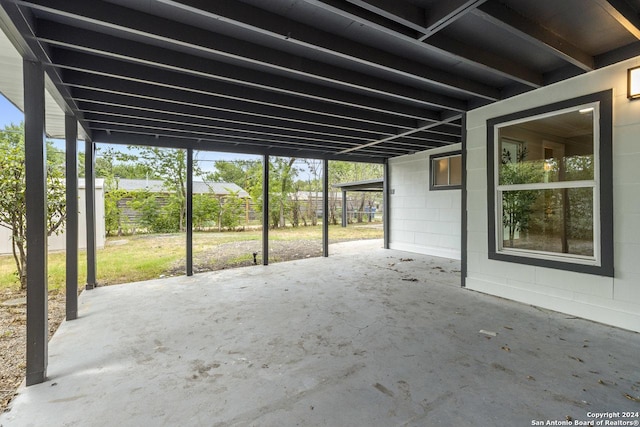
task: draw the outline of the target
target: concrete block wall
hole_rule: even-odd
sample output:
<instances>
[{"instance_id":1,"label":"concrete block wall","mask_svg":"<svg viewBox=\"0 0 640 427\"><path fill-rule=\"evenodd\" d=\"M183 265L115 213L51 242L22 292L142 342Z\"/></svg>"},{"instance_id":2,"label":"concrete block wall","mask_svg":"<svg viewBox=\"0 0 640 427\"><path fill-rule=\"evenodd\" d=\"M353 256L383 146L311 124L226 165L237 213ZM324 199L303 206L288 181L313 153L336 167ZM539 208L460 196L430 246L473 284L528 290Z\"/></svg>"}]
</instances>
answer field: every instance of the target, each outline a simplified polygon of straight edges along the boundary
<instances>
[{"instance_id":1,"label":"concrete block wall","mask_svg":"<svg viewBox=\"0 0 640 427\"><path fill-rule=\"evenodd\" d=\"M467 288L562 312L635 331L640 331L640 140L640 101L629 101L626 97L626 72L628 68L640 65L640 57L469 112L467 118L467 147L468 265ZM614 227L614 277L605 277L498 261L488 259L487 190L486 161L486 121L491 118L601 91L613 88L613 165Z\"/></svg>"},{"instance_id":2,"label":"concrete block wall","mask_svg":"<svg viewBox=\"0 0 640 427\"><path fill-rule=\"evenodd\" d=\"M461 249L461 190L429 190L430 156L460 150L460 143L449 146L391 159L389 163L390 174L390 248L400 250L450 258L460 259Z\"/></svg>"}]
</instances>

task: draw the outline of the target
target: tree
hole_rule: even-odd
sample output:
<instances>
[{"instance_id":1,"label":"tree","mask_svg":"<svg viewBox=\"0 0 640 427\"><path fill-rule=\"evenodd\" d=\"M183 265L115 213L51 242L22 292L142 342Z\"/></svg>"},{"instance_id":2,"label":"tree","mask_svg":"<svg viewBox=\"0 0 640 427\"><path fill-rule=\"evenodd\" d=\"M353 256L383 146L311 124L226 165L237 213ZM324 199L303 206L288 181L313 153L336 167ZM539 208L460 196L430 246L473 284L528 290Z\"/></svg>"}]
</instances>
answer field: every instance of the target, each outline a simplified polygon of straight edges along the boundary
<instances>
[{"instance_id":1,"label":"tree","mask_svg":"<svg viewBox=\"0 0 640 427\"><path fill-rule=\"evenodd\" d=\"M294 166L296 158L270 157L269 174L269 217L273 228L284 227L286 218L290 217L292 204L289 197L295 189L294 184L298 171ZM205 177L205 181L228 182L234 183L245 189L251 196L257 211L262 211L262 190L263 186L262 179L262 161L243 160L234 162L224 161L215 162L216 172Z\"/></svg>"},{"instance_id":2,"label":"tree","mask_svg":"<svg viewBox=\"0 0 640 427\"><path fill-rule=\"evenodd\" d=\"M244 202L239 196L237 191L235 192L229 190L229 195L224 198L221 202L220 221L220 226L229 230L234 229L240 225L242 216L244 212Z\"/></svg>"},{"instance_id":3,"label":"tree","mask_svg":"<svg viewBox=\"0 0 640 427\"><path fill-rule=\"evenodd\" d=\"M313 226L317 225L317 219L318 215L316 213L317 207L318 195L322 190L321 178L323 161L315 159L306 159L305 162L310 173L310 177L314 179L309 179L306 187L309 192L308 202L307 204L306 215L303 217L306 225L306 216L309 217ZM311 195L313 192L313 200Z\"/></svg>"},{"instance_id":4,"label":"tree","mask_svg":"<svg viewBox=\"0 0 640 427\"><path fill-rule=\"evenodd\" d=\"M534 190L517 190L515 191L504 191L502 194L502 208L503 226L507 229L509 246L513 247L516 232L528 230L530 225L530 219L532 212L532 206L538 197L538 192ZM525 161L527 157L527 151L525 147L518 151L515 162L511 159L511 155L507 150L503 150L499 175L500 185L528 184L534 182L540 182L544 173L544 168L540 166L539 162Z\"/></svg>"},{"instance_id":5,"label":"tree","mask_svg":"<svg viewBox=\"0 0 640 427\"><path fill-rule=\"evenodd\" d=\"M122 235L122 221L123 223L122 213L118 204L119 201L129 196L127 191L119 189L108 189L108 187L104 197L105 207L105 231L108 236L116 234L119 236Z\"/></svg>"},{"instance_id":6,"label":"tree","mask_svg":"<svg viewBox=\"0 0 640 427\"><path fill-rule=\"evenodd\" d=\"M136 160L151 170L155 171L155 175L162 180L165 188L170 193L168 206L171 208L165 211L168 215L172 212L177 215L178 227L179 231L184 231L186 224L186 151L179 149L168 149L153 147L129 147L130 149L139 151L139 155L131 155L131 158ZM165 225L169 226L171 222L167 217L168 223ZM194 161L194 169L197 169L197 165Z\"/></svg>"},{"instance_id":7,"label":"tree","mask_svg":"<svg viewBox=\"0 0 640 427\"><path fill-rule=\"evenodd\" d=\"M219 201L211 195L207 194L193 194L193 212L192 214L194 229L201 231L205 229L208 223L214 222L218 220L220 209Z\"/></svg>"},{"instance_id":8,"label":"tree","mask_svg":"<svg viewBox=\"0 0 640 427\"><path fill-rule=\"evenodd\" d=\"M269 184L270 210L271 223L273 228L285 227L285 218L288 214L291 207L289 196L294 190L294 179L299 171L293 167L296 160L295 158L276 157L271 159L270 164Z\"/></svg>"},{"instance_id":9,"label":"tree","mask_svg":"<svg viewBox=\"0 0 640 427\"><path fill-rule=\"evenodd\" d=\"M242 188L247 189L253 184L255 179L260 177L260 175L262 164L260 160L239 160L235 161L215 161L215 171L204 176L205 181L221 182L234 183Z\"/></svg>"},{"instance_id":10,"label":"tree","mask_svg":"<svg viewBox=\"0 0 640 427\"><path fill-rule=\"evenodd\" d=\"M131 209L135 210L140 214L139 223L150 232L154 230L159 214L159 207L155 196L147 190L136 190L129 193L131 200L127 203Z\"/></svg>"},{"instance_id":11,"label":"tree","mask_svg":"<svg viewBox=\"0 0 640 427\"><path fill-rule=\"evenodd\" d=\"M113 147L106 147L99 143L96 148L95 169L96 177L105 179L105 185L107 189L111 189L117 178L130 179L159 179L154 170L145 163L139 163L136 155L119 151ZM78 162L78 170L80 178L85 176L85 153L80 151Z\"/></svg>"},{"instance_id":12,"label":"tree","mask_svg":"<svg viewBox=\"0 0 640 427\"><path fill-rule=\"evenodd\" d=\"M7 125L0 133L0 225L12 231L12 249L21 288L26 289L27 282L26 269L27 256L26 237L25 170L24 124L18 125ZM61 163L64 157L59 155L61 150L55 149L51 143L47 141L47 148L49 152L47 163L47 197L48 201L47 222L47 236L61 232L66 219L66 197L63 168Z\"/></svg>"}]
</instances>

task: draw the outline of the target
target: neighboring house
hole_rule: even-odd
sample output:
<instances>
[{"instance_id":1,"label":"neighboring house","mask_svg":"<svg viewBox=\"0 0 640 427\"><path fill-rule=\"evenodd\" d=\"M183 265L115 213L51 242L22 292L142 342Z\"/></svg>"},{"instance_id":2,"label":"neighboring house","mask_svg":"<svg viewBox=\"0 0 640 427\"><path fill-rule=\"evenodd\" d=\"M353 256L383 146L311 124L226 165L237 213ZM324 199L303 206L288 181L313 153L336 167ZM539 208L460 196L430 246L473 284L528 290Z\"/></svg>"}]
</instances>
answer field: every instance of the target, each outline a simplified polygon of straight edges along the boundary
<instances>
[{"instance_id":1,"label":"neighboring house","mask_svg":"<svg viewBox=\"0 0 640 427\"><path fill-rule=\"evenodd\" d=\"M232 193L237 193L240 198L249 198L250 196L245 190L234 183L218 182L211 182L193 181L193 194L212 194L218 197L225 197ZM169 193L162 180L138 179L117 179L115 185L117 189L129 191L143 190L147 190L152 193Z\"/></svg>"},{"instance_id":2,"label":"neighboring house","mask_svg":"<svg viewBox=\"0 0 640 427\"><path fill-rule=\"evenodd\" d=\"M247 222L254 219L255 214L252 208L251 198L248 192L234 183L218 182L211 182L193 181L193 195L208 194L222 200L234 193L240 198L245 200L245 219ZM148 191L156 195L157 201L160 206L166 203L169 192L162 180L138 179L117 179L114 185L116 189L128 191ZM127 222L132 224L136 224L140 217L140 213L130 207L129 204L131 197L124 197L118 201L118 206Z\"/></svg>"},{"instance_id":3,"label":"neighboring house","mask_svg":"<svg viewBox=\"0 0 640 427\"><path fill-rule=\"evenodd\" d=\"M105 216L104 193L104 179L96 179L95 193L96 237L96 244L97 248L103 248L105 245ZM79 249L86 249L86 243L85 184L84 179L78 179L78 190L79 202L78 200L79 214L78 245ZM11 231L4 227L0 227L0 255L12 254ZM64 232L58 235L53 235L48 238L48 246L50 251L65 250L66 246L66 236Z\"/></svg>"}]
</instances>

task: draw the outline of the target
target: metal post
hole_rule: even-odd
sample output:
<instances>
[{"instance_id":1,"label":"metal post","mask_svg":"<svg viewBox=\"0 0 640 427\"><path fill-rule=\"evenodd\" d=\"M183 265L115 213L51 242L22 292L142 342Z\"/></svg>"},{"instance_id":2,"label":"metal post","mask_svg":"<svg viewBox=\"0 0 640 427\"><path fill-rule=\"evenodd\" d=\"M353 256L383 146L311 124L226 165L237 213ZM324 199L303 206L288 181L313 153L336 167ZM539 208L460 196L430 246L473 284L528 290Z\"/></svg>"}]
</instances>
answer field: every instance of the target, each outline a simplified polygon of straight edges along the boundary
<instances>
[{"instance_id":1,"label":"metal post","mask_svg":"<svg viewBox=\"0 0 640 427\"><path fill-rule=\"evenodd\" d=\"M193 198L193 148L187 148L187 166L186 210L186 276L193 276Z\"/></svg>"},{"instance_id":2,"label":"metal post","mask_svg":"<svg viewBox=\"0 0 640 427\"><path fill-rule=\"evenodd\" d=\"M269 155L263 155L263 189L262 198L263 230L262 237L263 265L268 265L269 235L268 229L269 227L269 174L270 160Z\"/></svg>"},{"instance_id":3,"label":"metal post","mask_svg":"<svg viewBox=\"0 0 640 427\"><path fill-rule=\"evenodd\" d=\"M390 175L388 159L385 159L383 167L384 172L383 173L383 231L384 235L383 237L384 241L383 245L385 249L389 249L390 245Z\"/></svg>"},{"instance_id":4,"label":"metal post","mask_svg":"<svg viewBox=\"0 0 640 427\"><path fill-rule=\"evenodd\" d=\"M86 290L94 289L97 285L96 278L97 263L96 256L96 229L95 206L95 143L88 138L85 142L85 185L86 219L87 247L86 251L87 263L87 277Z\"/></svg>"},{"instance_id":5,"label":"metal post","mask_svg":"<svg viewBox=\"0 0 640 427\"><path fill-rule=\"evenodd\" d=\"M46 158L44 84L44 71L41 63L23 60L25 124L25 165L26 183L25 198L27 215L26 220L26 237L28 252L28 258L26 267L27 279L27 336L26 359L26 386L45 382L48 359L48 328L47 231Z\"/></svg>"},{"instance_id":6,"label":"metal post","mask_svg":"<svg viewBox=\"0 0 640 427\"><path fill-rule=\"evenodd\" d=\"M77 319L78 300L77 296L78 288L78 173L77 150L77 119L72 115L66 114L65 119L66 159L66 271L66 321Z\"/></svg>"},{"instance_id":7,"label":"metal post","mask_svg":"<svg viewBox=\"0 0 640 427\"><path fill-rule=\"evenodd\" d=\"M347 192L346 190L342 190L342 227L347 227L348 220L347 215L348 215L347 208Z\"/></svg>"},{"instance_id":8,"label":"metal post","mask_svg":"<svg viewBox=\"0 0 640 427\"><path fill-rule=\"evenodd\" d=\"M467 211L467 133L466 127L467 123L467 115L465 112L462 116L461 130L462 130L461 148L462 162L462 179L461 202L461 287L466 287L467 267L467 245L468 241L467 228L467 222L468 220Z\"/></svg>"},{"instance_id":9,"label":"metal post","mask_svg":"<svg viewBox=\"0 0 640 427\"><path fill-rule=\"evenodd\" d=\"M322 231L323 249L323 257L329 257L329 251L328 247L329 243L329 216L328 212L329 208L328 192L329 184L329 179L328 168L329 160L325 159L323 162L323 227Z\"/></svg>"}]
</instances>

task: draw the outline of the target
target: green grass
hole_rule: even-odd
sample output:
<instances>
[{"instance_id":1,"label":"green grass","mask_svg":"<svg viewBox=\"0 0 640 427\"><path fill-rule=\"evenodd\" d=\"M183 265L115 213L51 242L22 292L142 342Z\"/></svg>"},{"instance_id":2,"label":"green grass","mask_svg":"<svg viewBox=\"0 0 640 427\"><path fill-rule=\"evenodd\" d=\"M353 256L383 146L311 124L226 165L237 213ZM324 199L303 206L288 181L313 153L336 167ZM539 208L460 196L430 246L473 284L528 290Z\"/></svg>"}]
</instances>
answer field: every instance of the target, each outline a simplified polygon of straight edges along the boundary
<instances>
[{"instance_id":1,"label":"green grass","mask_svg":"<svg viewBox=\"0 0 640 427\"><path fill-rule=\"evenodd\" d=\"M106 285L152 279L168 272L185 260L185 233L157 235L139 235L108 238L106 247L97 251L97 279L99 284ZM217 245L241 241L259 241L263 238L261 229L241 232L194 232L194 254ZM367 223L359 226L355 224L343 229L340 225L330 227L329 235L330 241L337 241L382 238L382 228L367 227ZM312 240L320 240L322 236L322 226L303 227L269 230L269 236L271 241ZM64 291L66 262L64 252L49 253L48 262L48 278L50 292ZM17 290L20 286L15 272L14 258L10 255L0 256L0 290L9 288ZM80 287L86 281L86 253L80 250L78 262ZM233 261L240 262L248 260L248 256Z\"/></svg>"}]
</instances>

